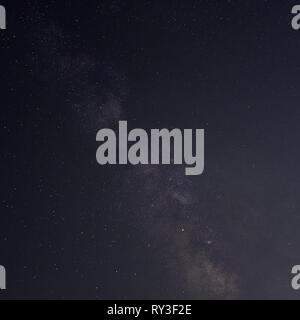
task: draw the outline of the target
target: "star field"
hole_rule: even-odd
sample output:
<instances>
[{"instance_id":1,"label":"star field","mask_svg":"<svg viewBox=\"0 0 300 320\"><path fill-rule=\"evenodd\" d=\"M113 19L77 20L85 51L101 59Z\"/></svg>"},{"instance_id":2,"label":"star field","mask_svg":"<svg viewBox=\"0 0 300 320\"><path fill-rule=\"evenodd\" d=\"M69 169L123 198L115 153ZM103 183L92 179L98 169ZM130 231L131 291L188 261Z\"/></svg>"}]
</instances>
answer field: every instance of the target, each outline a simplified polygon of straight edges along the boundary
<instances>
[{"instance_id":1,"label":"star field","mask_svg":"<svg viewBox=\"0 0 300 320\"><path fill-rule=\"evenodd\" d=\"M291 11L294 1L241 0L197 1L88 1L31 1L23 2L1 1L9 13L7 30L0 32L1 59L0 63L1 107L0 127L1 133L0 262L9 272L9 288L3 298L88 299L202 299L299 298L290 287L290 269L300 262L298 246L299 239L299 110L300 34L291 29ZM206 128L205 172L203 176L186 177L181 166L98 166L95 157L97 146L95 139L98 130L107 127L116 128L119 120L127 120L131 128Z\"/></svg>"}]
</instances>

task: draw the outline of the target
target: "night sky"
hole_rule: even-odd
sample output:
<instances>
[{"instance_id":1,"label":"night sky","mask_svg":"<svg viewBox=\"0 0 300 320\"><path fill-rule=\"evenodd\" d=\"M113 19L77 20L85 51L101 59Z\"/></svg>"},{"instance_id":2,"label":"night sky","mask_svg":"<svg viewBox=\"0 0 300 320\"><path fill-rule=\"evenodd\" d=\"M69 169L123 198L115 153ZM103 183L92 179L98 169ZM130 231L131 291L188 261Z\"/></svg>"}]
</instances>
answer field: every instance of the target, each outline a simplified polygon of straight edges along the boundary
<instances>
[{"instance_id":1,"label":"night sky","mask_svg":"<svg viewBox=\"0 0 300 320\"><path fill-rule=\"evenodd\" d=\"M291 10L296 1L282 0L165 0L145 1L97 0L1 1L7 11L7 30L0 30L0 115L1 144L0 161L0 263L7 269L7 291L0 291L0 298L23 299L298 299L300 294L291 288L291 268L300 262L300 125L300 33L291 28ZM130 128L193 128L205 129L205 173L200 176L184 176L184 166L98 166L95 155L97 149L96 134L100 128L117 128L118 120L127 120Z\"/></svg>"}]
</instances>

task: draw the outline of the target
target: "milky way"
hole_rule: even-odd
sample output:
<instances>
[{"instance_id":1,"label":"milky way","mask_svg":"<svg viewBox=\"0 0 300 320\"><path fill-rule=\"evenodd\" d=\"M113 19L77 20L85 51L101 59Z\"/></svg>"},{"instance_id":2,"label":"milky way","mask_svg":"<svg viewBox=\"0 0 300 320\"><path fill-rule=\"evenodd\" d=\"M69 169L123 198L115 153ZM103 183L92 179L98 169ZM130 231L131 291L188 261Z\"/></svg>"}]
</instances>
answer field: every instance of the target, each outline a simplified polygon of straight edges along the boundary
<instances>
[{"instance_id":1,"label":"milky way","mask_svg":"<svg viewBox=\"0 0 300 320\"><path fill-rule=\"evenodd\" d=\"M290 274L292 266L300 263L297 245L299 241L299 107L299 34L290 28L290 3L251 1L204 1L182 2L141 1L131 4L120 1L93 1L87 6L80 1L54 1L44 4L28 1L15 9L7 34L0 33L3 55L0 78L3 93L1 131L5 142L1 156L2 170L1 204L5 213L0 217L0 264L5 266L14 279L10 279L8 297L127 299L200 299L299 298L290 286ZM97 143L95 139L98 130L105 128L116 129L120 120L127 121L132 128L182 128L205 128L205 172L200 176L184 176L184 166L149 165L145 166L98 166L96 159Z\"/></svg>"}]
</instances>

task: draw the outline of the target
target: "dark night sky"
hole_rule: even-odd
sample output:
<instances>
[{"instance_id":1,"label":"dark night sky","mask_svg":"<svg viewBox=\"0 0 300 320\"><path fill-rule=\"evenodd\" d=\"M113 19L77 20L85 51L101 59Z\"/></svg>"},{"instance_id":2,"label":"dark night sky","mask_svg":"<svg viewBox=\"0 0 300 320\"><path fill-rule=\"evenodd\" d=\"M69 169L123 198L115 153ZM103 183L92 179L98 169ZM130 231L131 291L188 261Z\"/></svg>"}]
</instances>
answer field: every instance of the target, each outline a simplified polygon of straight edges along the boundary
<instances>
[{"instance_id":1,"label":"dark night sky","mask_svg":"<svg viewBox=\"0 0 300 320\"><path fill-rule=\"evenodd\" d=\"M8 13L8 29L0 32L1 143L0 226L0 264L6 267L8 275L8 291L0 293L0 298L83 299L261 299L300 298L290 287L292 265L300 264L300 184L299 120L300 82L300 33L291 29L291 10L296 1L279 0L125 1L112 0L66 1L1 1ZM119 120L128 120L130 128L202 128L206 129L205 172L202 176L187 177L182 166L98 166L95 156L98 145L95 140L97 130L106 127L115 128Z\"/></svg>"}]
</instances>

